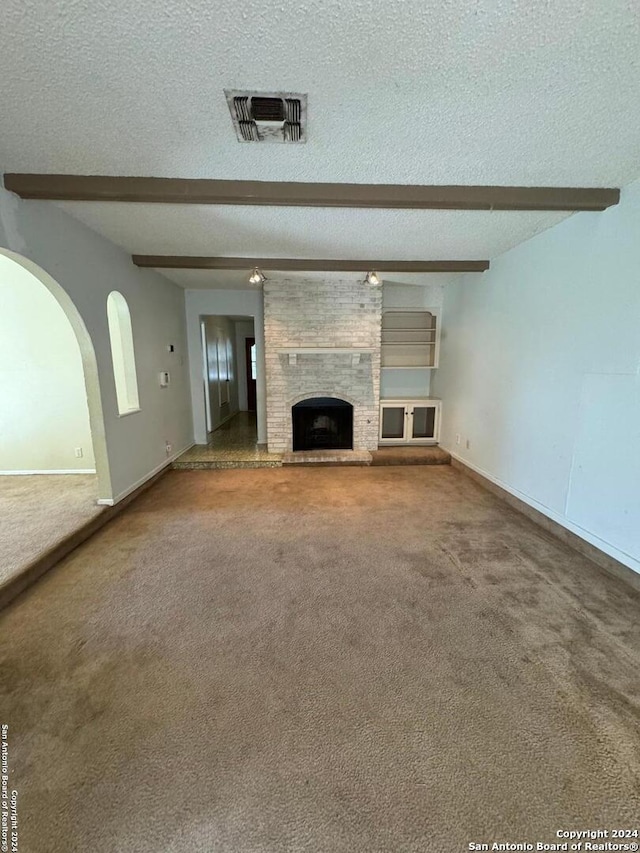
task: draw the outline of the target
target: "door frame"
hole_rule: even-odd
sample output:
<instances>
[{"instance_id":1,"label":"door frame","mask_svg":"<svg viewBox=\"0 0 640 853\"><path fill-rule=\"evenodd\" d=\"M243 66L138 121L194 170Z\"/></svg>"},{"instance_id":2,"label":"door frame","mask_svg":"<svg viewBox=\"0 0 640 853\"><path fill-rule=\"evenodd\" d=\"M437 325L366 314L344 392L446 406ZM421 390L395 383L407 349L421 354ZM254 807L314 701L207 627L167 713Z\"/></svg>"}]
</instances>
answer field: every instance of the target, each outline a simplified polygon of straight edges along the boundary
<instances>
[{"instance_id":1,"label":"door frame","mask_svg":"<svg viewBox=\"0 0 640 853\"><path fill-rule=\"evenodd\" d=\"M206 324L203 318L200 320L201 334L202 360L205 409L206 428L207 434L211 433L213 428L212 423L209 380L209 368L208 349L206 329Z\"/></svg>"},{"instance_id":2,"label":"door frame","mask_svg":"<svg viewBox=\"0 0 640 853\"><path fill-rule=\"evenodd\" d=\"M247 388L247 405L248 411L257 412L257 378L253 379L251 373L251 348L256 345L255 333L253 336L245 336L245 365ZM257 361L256 363L256 374L257 372Z\"/></svg>"}]
</instances>

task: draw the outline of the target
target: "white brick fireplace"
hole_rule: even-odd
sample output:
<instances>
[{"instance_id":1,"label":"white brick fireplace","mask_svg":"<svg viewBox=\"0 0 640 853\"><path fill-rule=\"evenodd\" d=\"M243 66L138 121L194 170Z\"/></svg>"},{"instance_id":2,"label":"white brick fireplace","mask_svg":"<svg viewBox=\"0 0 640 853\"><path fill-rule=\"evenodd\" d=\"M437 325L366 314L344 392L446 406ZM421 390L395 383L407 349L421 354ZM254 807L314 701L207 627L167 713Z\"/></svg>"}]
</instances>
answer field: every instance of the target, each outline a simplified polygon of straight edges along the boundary
<instances>
[{"instance_id":1,"label":"white brick fireplace","mask_svg":"<svg viewBox=\"0 0 640 853\"><path fill-rule=\"evenodd\" d=\"M264 311L268 450L272 452L292 451L292 407L303 400L318 397L342 399L353 406L353 450L374 450L378 447L382 286L352 280L283 279L264 281Z\"/></svg>"}]
</instances>

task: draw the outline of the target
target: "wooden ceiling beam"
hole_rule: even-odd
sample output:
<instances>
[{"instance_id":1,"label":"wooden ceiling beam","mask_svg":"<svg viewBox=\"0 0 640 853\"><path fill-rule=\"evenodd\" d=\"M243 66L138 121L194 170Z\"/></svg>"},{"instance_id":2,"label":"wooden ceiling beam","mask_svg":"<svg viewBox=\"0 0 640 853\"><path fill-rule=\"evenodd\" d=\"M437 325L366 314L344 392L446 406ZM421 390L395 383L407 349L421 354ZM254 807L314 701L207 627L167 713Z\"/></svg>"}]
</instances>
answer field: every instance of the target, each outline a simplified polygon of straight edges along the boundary
<instances>
[{"instance_id":1,"label":"wooden ceiling beam","mask_svg":"<svg viewBox=\"0 0 640 853\"><path fill-rule=\"evenodd\" d=\"M365 272L372 270L380 272L427 273L443 272L448 273L481 272L489 268L489 260L380 260L312 259L190 256L142 255L136 254L132 256L133 264L142 267L173 269L212 270L250 270L257 267L263 270L292 271L318 271L323 272L340 271Z\"/></svg>"},{"instance_id":2,"label":"wooden ceiling beam","mask_svg":"<svg viewBox=\"0 0 640 853\"><path fill-rule=\"evenodd\" d=\"M176 178L8 173L4 175L5 188L25 199L180 204L245 205L308 207L533 211L539 210L562 211L601 211L619 202L620 190L615 188L479 186L451 186L276 182Z\"/></svg>"}]
</instances>

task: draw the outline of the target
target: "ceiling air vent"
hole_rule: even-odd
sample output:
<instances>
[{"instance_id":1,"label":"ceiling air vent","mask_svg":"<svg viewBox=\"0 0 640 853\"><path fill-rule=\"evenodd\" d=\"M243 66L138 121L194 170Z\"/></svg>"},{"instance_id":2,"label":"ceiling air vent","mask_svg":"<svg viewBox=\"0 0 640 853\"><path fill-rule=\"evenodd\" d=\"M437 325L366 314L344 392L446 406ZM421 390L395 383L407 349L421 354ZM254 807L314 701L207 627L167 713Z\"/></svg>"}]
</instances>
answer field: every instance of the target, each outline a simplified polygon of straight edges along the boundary
<instances>
[{"instance_id":1,"label":"ceiling air vent","mask_svg":"<svg viewBox=\"0 0 640 853\"><path fill-rule=\"evenodd\" d=\"M224 90L238 140L242 142L275 142L298 143L306 141L306 126L307 96L302 94L288 93L272 93L230 90Z\"/></svg>"}]
</instances>

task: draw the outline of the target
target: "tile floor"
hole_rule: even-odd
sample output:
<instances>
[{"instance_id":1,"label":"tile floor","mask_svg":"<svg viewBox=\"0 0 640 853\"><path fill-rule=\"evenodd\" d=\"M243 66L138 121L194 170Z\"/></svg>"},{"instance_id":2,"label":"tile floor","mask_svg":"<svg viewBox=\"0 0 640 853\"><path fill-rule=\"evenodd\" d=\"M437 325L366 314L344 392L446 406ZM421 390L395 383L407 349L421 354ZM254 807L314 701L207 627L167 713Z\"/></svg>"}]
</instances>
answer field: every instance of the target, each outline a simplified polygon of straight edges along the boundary
<instances>
[{"instance_id":1,"label":"tile floor","mask_svg":"<svg viewBox=\"0 0 640 853\"><path fill-rule=\"evenodd\" d=\"M208 436L210 441L205 445L195 445L179 457L172 465L177 469L202 469L280 467L282 463L282 455L269 453L265 446L258 446L256 416L255 412L240 412Z\"/></svg>"}]
</instances>

